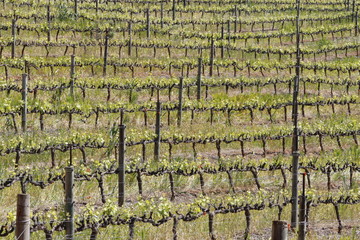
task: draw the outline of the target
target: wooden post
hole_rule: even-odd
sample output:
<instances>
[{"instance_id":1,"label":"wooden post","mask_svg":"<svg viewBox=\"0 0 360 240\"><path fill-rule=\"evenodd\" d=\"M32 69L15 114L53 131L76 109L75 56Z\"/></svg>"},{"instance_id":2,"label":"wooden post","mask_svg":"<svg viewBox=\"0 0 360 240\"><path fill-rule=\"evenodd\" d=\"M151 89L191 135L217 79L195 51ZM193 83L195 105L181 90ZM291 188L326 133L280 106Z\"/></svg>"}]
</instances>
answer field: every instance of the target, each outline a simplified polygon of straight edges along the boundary
<instances>
[{"instance_id":1,"label":"wooden post","mask_svg":"<svg viewBox=\"0 0 360 240\"><path fill-rule=\"evenodd\" d=\"M305 179L306 173L303 173L303 190L302 195L300 199L299 216L299 229L298 240L305 240L306 228L306 203L305 186L306 184Z\"/></svg>"},{"instance_id":2,"label":"wooden post","mask_svg":"<svg viewBox=\"0 0 360 240\"><path fill-rule=\"evenodd\" d=\"M124 121L124 109L121 109L120 114L120 125L122 125Z\"/></svg>"},{"instance_id":3,"label":"wooden post","mask_svg":"<svg viewBox=\"0 0 360 240\"><path fill-rule=\"evenodd\" d=\"M98 14L98 10L99 0L95 0L96 10L96 14Z\"/></svg>"},{"instance_id":4,"label":"wooden post","mask_svg":"<svg viewBox=\"0 0 360 240\"><path fill-rule=\"evenodd\" d=\"M72 150L73 144L71 143L69 147L69 165L72 166L73 164Z\"/></svg>"},{"instance_id":5,"label":"wooden post","mask_svg":"<svg viewBox=\"0 0 360 240\"><path fill-rule=\"evenodd\" d=\"M77 20L78 10L78 4L77 0L74 0L74 9L75 17Z\"/></svg>"},{"instance_id":6,"label":"wooden post","mask_svg":"<svg viewBox=\"0 0 360 240\"><path fill-rule=\"evenodd\" d=\"M172 13L172 20L175 21L175 17L176 7L176 0L173 0Z\"/></svg>"},{"instance_id":7,"label":"wooden post","mask_svg":"<svg viewBox=\"0 0 360 240\"><path fill-rule=\"evenodd\" d=\"M227 35L228 40L228 44L230 45L231 35L231 24L229 19L227 22L227 31L228 37ZM228 49L229 51L229 48Z\"/></svg>"},{"instance_id":8,"label":"wooden post","mask_svg":"<svg viewBox=\"0 0 360 240\"><path fill-rule=\"evenodd\" d=\"M235 5L234 12L235 17L234 22L234 33L238 32L237 31L237 26L238 14L237 5Z\"/></svg>"},{"instance_id":9,"label":"wooden post","mask_svg":"<svg viewBox=\"0 0 360 240\"><path fill-rule=\"evenodd\" d=\"M160 17L161 27L162 29L164 25L163 22L163 1L161 1L161 8Z\"/></svg>"},{"instance_id":10,"label":"wooden post","mask_svg":"<svg viewBox=\"0 0 360 240\"><path fill-rule=\"evenodd\" d=\"M179 128L181 126L182 116L182 102L183 86L183 77L180 77L179 89L178 100L179 104L178 109L178 120L177 124Z\"/></svg>"},{"instance_id":11,"label":"wooden post","mask_svg":"<svg viewBox=\"0 0 360 240\"><path fill-rule=\"evenodd\" d=\"M156 135L154 147L154 159L155 161L159 161L160 153L160 142L161 138L160 134L161 134L160 130L161 126L161 104L159 100L157 101L156 112L156 118L155 133Z\"/></svg>"},{"instance_id":12,"label":"wooden post","mask_svg":"<svg viewBox=\"0 0 360 240\"><path fill-rule=\"evenodd\" d=\"M288 225L286 221L273 221L272 224L272 231L271 240L287 240L288 238Z\"/></svg>"},{"instance_id":13,"label":"wooden post","mask_svg":"<svg viewBox=\"0 0 360 240\"><path fill-rule=\"evenodd\" d=\"M124 125L119 125L119 144L118 163L119 167L118 178L118 205L119 207L123 206L123 205L125 201L125 137L126 139L125 132L126 126Z\"/></svg>"},{"instance_id":14,"label":"wooden post","mask_svg":"<svg viewBox=\"0 0 360 240\"><path fill-rule=\"evenodd\" d=\"M214 76L213 75L213 71L214 57L214 40L212 36L211 40L211 44L210 55L210 77Z\"/></svg>"},{"instance_id":15,"label":"wooden post","mask_svg":"<svg viewBox=\"0 0 360 240\"><path fill-rule=\"evenodd\" d=\"M26 74L22 74L22 99L23 103L22 112L22 131L25 132L26 132L27 128L27 95L28 87L27 89L28 81L28 75Z\"/></svg>"},{"instance_id":16,"label":"wooden post","mask_svg":"<svg viewBox=\"0 0 360 240\"><path fill-rule=\"evenodd\" d=\"M105 37L105 42L104 57L103 73L104 78L106 76L107 66L108 50L108 41L109 37L108 30L106 30Z\"/></svg>"},{"instance_id":17,"label":"wooden post","mask_svg":"<svg viewBox=\"0 0 360 240\"><path fill-rule=\"evenodd\" d=\"M24 72L25 70L24 74L25 72L28 76L28 80L29 82L31 78L30 77L30 70L29 63L26 59L24 62ZM34 97L36 100L36 93L34 93L35 96Z\"/></svg>"},{"instance_id":18,"label":"wooden post","mask_svg":"<svg viewBox=\"0 0 360 240\"><path fill-rule=\"evenodd\" d=\"M355 36L358 36L359 27L358 26L358 11L356 11L355 14Z\"/></svg>"},{"instance_id":19,"label":"wooden post","mask_svg":"<svg viewBox=\"0 0 360 240\"><path fill-rule=\"evenodd\" d=\"M15 58L15 53L16 37L16 19L12 19L12 29L11 27L12 33L12 38L11 53L11 58Z\"/></svg>"},{"instance_id":20,"label":"wooden post","mask_svg":"<svg viewBox=\"0 0 360 240\"><path fill-rule=\"evenodd\" d=\"M298 140L299 136L298 121L298 94L299 90L300 70L300 27L299 23L300 13L300 0L297 0L297 6L296 29L296 62L295 69L296 75L294 79L293 99L292 110L293 125L292 148L292 194L291 201L292 199L291 220L291 225L292 229L296 229L298 225L298 181L299 159L299 146Z\"/></svg>"},{"instance_id":21,"label":"wooden post","mask_svg":"<svg viewBox=\"0 0 360 240\"><path fill-rule=\"evenodd\" d=\"M223 42L224 38L224 25L222 22L221 31L221 41L222 39L221 43L222 41L221 48L221 58L224 58L224 46Z\"/></svg>"},{"instance_id":22,"label":"wooden post","mask_svg":"<svg viewBox=\"0 0 360 240\"><path fill-rule=\"evenodd\" d=\"M147 28L147 37L149 40L150 36L150 10L148 7L146 13Z\"/></svg>"},{"instance_id":23,"label":"wooden post","mask_svg":"<svg viewBox=\"0 0 360 240\"><path fill-rule=\"evenodd\" d=\"M16 226L15 235L17 240L30 240L30 195L28 194L18 194L17 197L17 207L16 222Z\"/></svg>"},{"instance_id":24,"label":"wooden post","mask_svg":"<svg viewBox=\"0 0 360 240\"><path fill-rule=\"evenodd\" d=\"M355 10L356 4L356 0L353 0L352 5L352 11L353 15L352 13L352 18L356 17L355 16L355 14L356 8ZM353 18L352 21L354 20Z\"/></svg>"},{"instance_id":25,"label":"wooden post","mask_svg":"<svg viewBox=\"0 0 360 240\"><path fill-rule=\"evenodd\" d=\"M47 6L47 17L48 29L49 27L47 34L47 41L50 42L51 40L51 36L50 32L51 34L50 27L51 27L50 24L51 19L50 18L50 0Z\"/></svg>"},{"instance_id":26,"label":"wooden post","mask_svg":"<svg viewBox=\"0 0 360 240\"><path fill-rule=\"evenodd\" d=\"M75 56L73 55L71 55L71 61L70 78L70 95L73 100L74 98L74 89L75 73Z\"/></svg>"},{"instance_id":27,"label":"wooden post","mask_svg":"<svg viewBox=\"0 0 360 240\"><path fill-rule=\"evenodd\" d=\"M133 22L129 21L128 26L128 34L129 38L128 49L128 55L131 56L132 40L132 23Z\"/></svg>"},{"instance_id":28,"label":"wooden post","mask_svg":"<svg viewBox=\"0 0 360 240\"><path fill-rule=\"evenodd\" d=\"M197 100L200 101L201 97L201 84L202 68L202 58L198 58L198 66L197 81Z\"/></svg>"},{"instance_id":29,"label":"wooden post","mask_svg":"<svg viewBox=\"0 0 360 240\"><path fill-rule=\"evenodd\" d=\"M74 232L74 211L73 192L74 174L74 170L72 166L68 166L70 167L65 167L65 173L66 171L65 180L65 213L67 217L65 225L66 233L65 239L70 240L74 239L73 238Z\"/></svg>"}]
</instances>

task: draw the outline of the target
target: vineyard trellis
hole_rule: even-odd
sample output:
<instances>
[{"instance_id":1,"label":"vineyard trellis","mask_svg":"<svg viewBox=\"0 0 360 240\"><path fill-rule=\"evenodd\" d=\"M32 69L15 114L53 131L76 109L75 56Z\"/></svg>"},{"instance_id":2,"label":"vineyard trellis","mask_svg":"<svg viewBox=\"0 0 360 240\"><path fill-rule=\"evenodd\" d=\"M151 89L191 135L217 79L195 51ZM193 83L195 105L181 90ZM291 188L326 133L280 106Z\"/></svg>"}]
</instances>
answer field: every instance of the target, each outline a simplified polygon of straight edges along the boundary
<instances>
[{"instance_id":1,"label":"vineyard trellis","mask_svg":"<svg viewBox=\"0 0 360 240\"><path fill-rule=\"evenodd\" d=\"M155 230L171 239L227 238L251 239L254 227L265 223L270 229L270 218L281 220L301 203L300 214L293 210L292 218L287 220L302 238L314 229L304 223L318 222L316 216L326 210L327 216L319 221L327 224L327 236L334 230L347 238L349 231L356 231L357 223L346 211L358 212L360 196L358 191L360 167L359 166L358 135L360 134L358 103L360 90L358 1L315 0L150 0L3 1L0 12L0 203L5 207L0 217L0 236L6 239L16 236L21 223L16 223L14 206L8 204L8 196L16 192L32 195L30 229L25 230L35 238L76 238L90 236L90 239L105 238L111 235L123 236L125 239L156 238ZM290 179L297 186L300 172L307 190L290 189ZM224 230L217 222L239 222L240 228ZM331 226L324 219L334 220Z\"/></svg>"}]
</instances>

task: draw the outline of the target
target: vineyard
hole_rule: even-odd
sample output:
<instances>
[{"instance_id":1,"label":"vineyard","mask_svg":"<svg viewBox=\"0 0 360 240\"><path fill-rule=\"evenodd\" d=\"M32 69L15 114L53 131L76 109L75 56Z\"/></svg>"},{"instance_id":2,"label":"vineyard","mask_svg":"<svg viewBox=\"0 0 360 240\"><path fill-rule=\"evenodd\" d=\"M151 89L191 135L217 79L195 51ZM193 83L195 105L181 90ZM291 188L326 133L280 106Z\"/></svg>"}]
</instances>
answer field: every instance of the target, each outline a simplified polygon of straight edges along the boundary
<instances>
[{"instance_id":1,"label":"vineyard","mask_svg":"<svg viewBox=\"0 0 360 240\"><path fill-rule=\"evenodd\" d=\"M270 239L273 220L285 220L288 224L289 239L300 239L302 228L307 239L360 239L360 113L359 2L354 0L68 0L1 0L0 7L0 239L31 239L56 239L247 239ZM19 219L19 206L26 207L26 219ZM23 206L19 202L22 197L27 199Z\"/></svg>"}]
</instances>

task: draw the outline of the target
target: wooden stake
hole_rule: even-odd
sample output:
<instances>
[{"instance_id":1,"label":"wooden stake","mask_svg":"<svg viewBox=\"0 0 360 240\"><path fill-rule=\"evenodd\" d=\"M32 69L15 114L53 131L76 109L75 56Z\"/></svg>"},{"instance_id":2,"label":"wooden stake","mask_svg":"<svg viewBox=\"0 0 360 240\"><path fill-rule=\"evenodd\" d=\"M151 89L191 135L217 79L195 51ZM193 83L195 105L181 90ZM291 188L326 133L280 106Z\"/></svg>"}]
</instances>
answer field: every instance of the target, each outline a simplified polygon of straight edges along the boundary
<instances>
[{"instance_id":1,"label":"wooden stake","mask_svg":"<svg viewBox=\"0 0 360 240\"><path fill-rule=\"evenodd\" d=\"M161 131L160 133L161 129L161 104L159 100L157 101L156 114L156 118L155 133L156 135L154 149L154 159L155 161L159 161L160 153L160 145L161 135L160 137Z\"/></svg>"},{"instance_id":2,"label":"wooden stake","mask_svg":"<svg viewBox=\"0 0 360 240\"><path fill-rule=\"evenodd\" d=\"M129 20L128 27L129 42L128 45L128 55L131 56L132 40L132 22L130 21Z\"/></svg>"},{"instance_id":3,"label":"wooden stake","mask_svg":"<svg viewBox=\"0 0 360 240\"><path fill-rule=\"evenodd\" d=\"M227 31L228 37L227 35L228 43L230 46L231 32L231 23L229 19L227 22ZM228 48L228 52L230 49L231 48Z\"/></svg>"},{"instance_id":4,"label":"wooden stake","mask_svg":"<svg viewBox=\"0 0 360 240\"><path fill-rule=\"evenodd\" d=\"M108 30L106 30L105 37L105 43L104 58L103 73L104 78L106 75L107 67L108 51L108 43L109 37Z\"/></svg>"},{"instance_id":5,"label":"wooden stake","mask_svg":"<svg viewBox=\"0 0 360 240\"><path fill-rule=\"evenodd\" d=\"M296 75L294 79L293 100L292 108L293 124L292 149L292 196L291 225L292 229L296 229L298 225L298 179L299 157L300 153L299 152L298 139L299 135L298 122L298 94L299 90L300 70L300 27L299 23L300 13L300 0L297 0L297 6L296 29L296 65L295 67Z\"/></svg>"},{"instance_id":6,"label":"wooden stake","mask_svg":"<svg viewBox=\"0 0 360 240\"><path fill-rule=\"evenodd\" d=\"M358 36L359 27L358 26L358 11L356 11L355 14L355 36Z\"/></svg>"},{"instance_id":7,"label":"wooden stake","mask_svg":"<svg viewBox=\"0 0 360 240\"><path fill-rule=\"evenodd\" d=\"M222 42L221 47L221 58L224 58L224 45L223 41L224 39L224 30L225 32L224 28L224 24L222 22L221 29L221 38Z\"/></svg>"},{"instance_id":8,"label":"wooden stake","mask_svg":"<svg viewBox=\"0 0 360 240\"><path fill-rule=\"evenodd\" d=\"M74 98L74 89L75 73L75 56L73 55L71 55L71 60L70 77L70 95L73 100Z\"/></svg>"},{"instance_id":9,"label":"wooden stake","mask_svg":"<svg viewBox=\"0 0 360 240\"><path fill-rule=\"evenodd\" d=\"M210 56L210 77L214 76L213 75L213 71L214 57L214 51L215 53L214 46L214 40L212 36L211 41Z\"/></svg>"},{"instance_id":10,"label":"wooden stake","mask_svg":"<svg viewBox=\"0 0 360 240\"><path fill-rule=\"evenodd\" d=\"M77 20L78 10L78 4L77 0L74 0L74 9L75 17Z\"/></svg>"},{"instance_id":11,"label":"wooden stake","mask_svg":"<svg viewBox=\"0 0 360 240\"><path fill-rule=\"evenodd\" d=\"M164 12L163 7L163 2L162 0L161 5L160 20L161 24L161 28L163 28L164 25L163 20L163 10Z\"/></svg>"},{"instance_id":12,"label":"wooden stake","mask_svg":"<svg viewBox=\"0 0 360 240\"><path fill-rule=\"evenodd\" d=\"M237 28L238 14L237 5L235 5L234 12L234 17L235 15L234 22L234 33L237 33Z\"/></svg>"},{"instance_id":13,"label":"wooden stake","mask_svg":"<svg viewBox=\"0 0 360 240\"><path fill-rule=\"evenodd\" d=\"M355 10L356 12L355 8L356 4L356 0L353 0L352 5L352 11L353 15L352 16L354 19L355 15ZM353 22L353 19L352 20Z\"/></svg>"},{"instance_id":14,"label":"wooden stake","mask_svg":"<svg viewBox=\"0 0 360 240\"><path fill-rule=\"evenodd\" d=\"M273 221L272 224L272 233L271 240L287 240L288 238L288 225L286 221Z\"/></svg>"},{"instance_id":15,"label":"wooden stake","mask_svg":"<svg viewBox=\"0 0 360 240\"><path fill-rule=\"evenodd\" d=\"M306 184L305 179L306 173L303 173L303 189L302 195L300 199L300 203L299 218L299 227L298 240L305 240L306 228L306 205L305 186Z\"/></svg>"},{"instance_id":16,"label":"wooden stake","mask_svg":"<svg viewBox=\"0 0 360 240\"><path fill-rule=\"evenodd\" d=\"M150 10L148 7L146 13L147 28L147 38L150 39Z\"/></svg>"},{"instance_id":17,"label":"wooden stake","mask_svg":"<svg viewBox=\"0 0 360 240\"><path fill-rule=\"evenodd\" d=\"M49 27L47 34L47 41L50 42L51 40L51 36L50 32L51 34L50 27L51 27L50 24L51 19L50 18L50 1L47 6L47 17L48 29Z\"/></svg>"},{"instance_id":18,"label":"wooden stake","mask_svg":"<svg viewBox=\"0 0 360 240\"><path fill-rule=\"evenodd\" d=\"M25 132L26 132L27 128L27 94L28 88L27 90L28 80L28 75L26 74L22 74L22 99L23 103L22 112L22 131Z\"/></svg>"},{"instance_id":19,"label":"wooden stake","mask_svg":"<svg viewBox=\"0 0 360 240\"><path fill-rule=\"evenodd\" d=\"M70 240L74 239L73 238L74 232L74 211L73 192L74 174L74 170L72 166L68 166L70 167L65 167L65 173L66 171L65 180L65 211L67 218L65 225L66 230L66 234L65 239Z\"/></svg>"},{"instance_id":20,"label":"wooden stake","mask_svg":"<svg viewBox=\"0 0 360 240\"><path fill-rule=\"evenodd\" d=\"M118 178L118 205L119 207L123 206L123 205L125 201L125 137L126 139L125 132L126 126L124 125L119 125L119 146L118 163L119 167Z\"/></svg>"},{"instance_id":21,"label":"wooden stake","mask_svg":"<svg viewBox=\"0 0 360 240\"><path fill-rule=\"evenodd\" d=\"M202 68L202 58L198 58L198 67L197 82L197 100L200 101L201 97L201 84Z\"/></svg>"},{"instance_id":22,"label":"wooden stake","mask_svg":"<svg viewBox=\"0 0 360 240\"><path fill-rule=\"evenodd\" d=\"M12 29L11 27L12 34L12 38L11 53L11 58L15 58L15 53L16 37L16 19L12 19Z\"/></svg>"},{"instance_id":23,"label":"wooden stake","mask_svg":"<svg viewBox=\"0 0 360 240\"><path fill-rule=\"evenodd\" d=\"M182 102L183 86L183 77L180 77L179 89L178 100L179 103L178 108L178 119L177 124L179 128L181 126L182 116Z\"/></svg>"},{"instance_id":24,"label":"wooden stake","mask_svg":"<svg viewBox=\"0 0 360 240\"><path fill-rule=\"evenodd\" d=\"M15 235L17 240L30 240L30 195L28 194L18 194L17 197L17 207L16 222L16 226Z\"/></svg>"},{"instance_id":25,"label":"wooden stake","mask_svg":"<svg viewBox=\"0 0 360 240\"><path fill-rule=\"evenodd\" d=\"M172 13L172 20L175 21L175 17L176 7L176 0L173 0Z\"/></svg>"}]
</instances>

